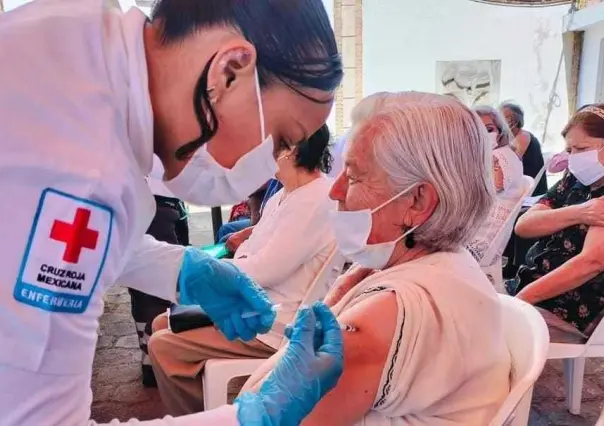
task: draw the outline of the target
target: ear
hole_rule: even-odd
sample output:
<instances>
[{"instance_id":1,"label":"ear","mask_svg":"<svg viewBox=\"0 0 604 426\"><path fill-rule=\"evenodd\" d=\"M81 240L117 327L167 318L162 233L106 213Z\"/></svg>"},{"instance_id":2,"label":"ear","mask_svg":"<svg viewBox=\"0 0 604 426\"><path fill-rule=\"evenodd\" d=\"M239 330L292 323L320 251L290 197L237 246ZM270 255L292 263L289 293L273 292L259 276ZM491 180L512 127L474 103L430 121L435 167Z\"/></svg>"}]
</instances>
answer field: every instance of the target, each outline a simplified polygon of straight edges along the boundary
<instances>
[{"instance_id":1,"label":"ear","mask_svg":"<svg viewBox=\"0 0 604 426\"><path fill-rule=\"evenodd\" d=\"M227 92L234 89L242 82L254 77L257 61L256 50L252 44L243 39L228 43L217 52L209 70L208 77L208 88L210 91L210 97L214 102L218 100Z\"/></svg>"},{"instance_id":2,"label":"ear","mask_svg":"<svg viewBox=\"0 0 604 426\"><path fill-rule=\"evenodd\" d=\"M430 183L421 183L412 190L413 200L410 210L412 223L408 224L409 225L416 226L426 222L431 217L439 203L439 200L437 192L434 186Z\"/></svg>"}]
</instances>

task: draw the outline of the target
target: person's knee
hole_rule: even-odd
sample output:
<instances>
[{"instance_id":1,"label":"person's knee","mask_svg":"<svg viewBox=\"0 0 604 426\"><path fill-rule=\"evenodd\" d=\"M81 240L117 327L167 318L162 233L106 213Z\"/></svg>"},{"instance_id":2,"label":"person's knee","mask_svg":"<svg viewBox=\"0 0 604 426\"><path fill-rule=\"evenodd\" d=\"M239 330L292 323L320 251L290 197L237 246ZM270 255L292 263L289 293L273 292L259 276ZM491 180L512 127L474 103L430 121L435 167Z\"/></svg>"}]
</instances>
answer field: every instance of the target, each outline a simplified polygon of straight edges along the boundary
<instances>
[{"instance_id":1,"label":"person's knee","mask_svg":"<svg viewBox=\"0 0 604 426\"><path fill-rule=\"evenodd\" d=\"M154 367L154 368L161 365L161 361L174 349L167 339L167 337L171 332L167 330L159 330L153 333L149 339L147 345L148 353Z\"/></svg>"},{"instance_id":2,"label":"person's knee","mask_svg":"<svg viewBox=\"0 0 604 426\"><path fill-rule=\"evenodd\" d=\"M152 325L152 329L153 333L158 332L158 331L168 329L168 317L167 313L164 313L159 315L153 320Z\"/></svg>"}]
</instances>

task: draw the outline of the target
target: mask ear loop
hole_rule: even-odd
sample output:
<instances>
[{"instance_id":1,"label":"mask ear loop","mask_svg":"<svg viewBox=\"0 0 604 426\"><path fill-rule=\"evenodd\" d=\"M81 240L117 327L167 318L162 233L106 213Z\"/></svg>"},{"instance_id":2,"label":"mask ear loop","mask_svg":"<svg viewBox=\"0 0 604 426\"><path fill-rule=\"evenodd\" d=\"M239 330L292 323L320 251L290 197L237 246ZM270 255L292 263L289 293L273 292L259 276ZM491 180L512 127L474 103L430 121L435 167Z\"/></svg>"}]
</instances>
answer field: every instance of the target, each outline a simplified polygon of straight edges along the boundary
<instances>
[{"instance_id":1,"label":"mask ear loop","mask_svg":"<svg viewBox=\"0 0 604 426\"><path fill-rule=\"evenodd\" d=\"M371 211L372 214L377 212L389 204L393 201L404 195L413 189L419 184L415 183L414 183L406 189L386 201Z\"/></svg>"},{"instance_id":2,"label":"mask ear loop","mask_svg":"<svg viewBox=\"0 0 604 426\"><path fill-rule=\"evenodd\" d=\"M257 65L255 71L255 83L256 93L259 111L260 124L261 132L261 143L263 143L266 139L265 119L262 101L262 97L260 85L259 75Z\"/></svg>"},{"instance_id":3,"label":"mask ear loop","mask_svg":"<svg viewBox=\"0 0 604 426\"><path fill-rule=\"evenodd\" d=\"M400 237L395 240L395 244L404 239L405 239L405 245L409 250L415 246L415 239L413 233L420 225L416 225L405 232ZM378 211L396 199L404 195L409 192L417 186L418 186L418 183L414 183L406 189L393 197L386 201L376 208L372 210L372 214Z\"/></svg>"}]
</instances>

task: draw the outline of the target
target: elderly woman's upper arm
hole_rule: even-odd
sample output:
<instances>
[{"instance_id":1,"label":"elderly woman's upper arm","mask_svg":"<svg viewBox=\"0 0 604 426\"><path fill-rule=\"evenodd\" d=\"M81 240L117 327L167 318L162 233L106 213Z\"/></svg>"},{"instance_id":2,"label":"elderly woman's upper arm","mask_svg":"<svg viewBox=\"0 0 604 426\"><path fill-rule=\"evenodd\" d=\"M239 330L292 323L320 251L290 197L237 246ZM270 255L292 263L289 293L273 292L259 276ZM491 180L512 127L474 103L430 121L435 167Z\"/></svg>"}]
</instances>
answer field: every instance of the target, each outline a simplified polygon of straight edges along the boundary
<instances>
[{"instance_id":1,"label":"elderly woman's upper arm","mask_svg":"<svg viewBox=\"0 0 604 426\"><path fill-rule=\"evenodd\" d=\"M398 309L396 295L391 292L384 292L373 296L361 302L338 316L339 324L348 324L357 328L357 332L344 332L344 372L335 389L330 392L315 408L309 417L303 422L303 426L346 426L354 424L360 420L372 409L390 348L394 338Z\"/></svg>"},{"instance_id":2,"label":"elderly woman's upper arm","mask_svg":"<svg viewBox=\"0 0 604 426\"><path fill-rule=\"evenodd\" d=\"M584 243L581 255L586 257L593 263L599 266L604 271L604 227L591 226L588 230Z\"/></svg>"}]
</instances>

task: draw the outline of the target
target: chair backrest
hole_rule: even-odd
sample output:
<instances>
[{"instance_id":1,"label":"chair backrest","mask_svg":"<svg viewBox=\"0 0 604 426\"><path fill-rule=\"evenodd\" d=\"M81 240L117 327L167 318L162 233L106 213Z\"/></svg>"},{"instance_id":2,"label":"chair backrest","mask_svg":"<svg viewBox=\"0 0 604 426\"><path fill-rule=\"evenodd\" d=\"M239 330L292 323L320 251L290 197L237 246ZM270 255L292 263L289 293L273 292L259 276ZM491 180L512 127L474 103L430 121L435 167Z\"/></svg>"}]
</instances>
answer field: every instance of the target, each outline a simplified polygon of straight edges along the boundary
<instances>
[{"instance_id":1,"label":"chair backrest","mask_svg":"<svg viewBox=\"0 0 604 426\"><path fill-rule=\"evenodd\" d=\"M512 364L510 378L510 393L499 410L492 422L491 426L507 425L525 396L530 398L532 394L532 388L542 371L546 361L549 345L549 334L547 326L540 313L532 306L518 299L505 295L498 295L502 308L505 339L510 353ZM525 404L522 409L530 410L530 404Z\"/></svg>"},{"instance_id":2,"label":"chair backrest","mask_svg":"<svg viewBox=\"0 0 604 426\"><path fill-rule=\"evenodd\" d=\"M587 346L596 345L604 345L604 318L602 318L597 325L585 345ZM601 312L600 317L602 317L602 313Z\"/></svg>"},{"instance_id":3,"label":"chair backrest","mask_svg":"<svg viewBox=\"0 0 604 426\"><path fill-rule=\"evenodd\" d=\"M504 223L492 241L492 243L484 254L481 261L481 265L488 266L494 263L503 252L512 234L516 219L522 207L522 205L526 197L530 196L534 190L534 185L535 181L532 177L524 175L522 178L522 192L520 196L517 200Z\"/></svg>"},{"instance_id":4,"label":"chair backrest","mask_svg":"<svg viewBox=\"0 0 604 426\"><path fill-rule=\"evenodd\" d=\"M344 256L338 251L336 246L330 253L315 278L310 285L302 301L300 306L309 305L324 298L337 278L342 272L345 262ZM288 341L285 337L282 341L280 346L282 346Z\"/></svg>"},{"instance_id":5,"label":"chair backrest","mask_svg":"<svg viewBox=\"0 0 604 426\"><path fill-rule=\"evenodd\" d=\"M309 287L305 296L302 301L302 305L310 305L319 300L323 299L337 278L341 273L345 262L344 258L336 248L331 251L326 260Z\"/></svg>"}]
</instances>

